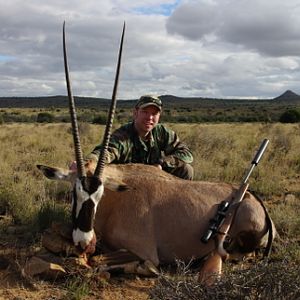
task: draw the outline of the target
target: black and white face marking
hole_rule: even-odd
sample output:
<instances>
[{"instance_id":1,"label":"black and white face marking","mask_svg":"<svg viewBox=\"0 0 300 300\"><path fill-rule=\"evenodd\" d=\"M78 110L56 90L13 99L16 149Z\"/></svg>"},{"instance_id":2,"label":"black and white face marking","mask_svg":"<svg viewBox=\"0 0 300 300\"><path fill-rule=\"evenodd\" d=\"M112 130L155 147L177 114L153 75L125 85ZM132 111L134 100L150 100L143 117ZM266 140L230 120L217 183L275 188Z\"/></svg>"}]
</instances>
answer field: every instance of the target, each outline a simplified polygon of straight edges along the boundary
<instances>
[{"instance_id":1,"label":"black and white face marking","mask_svg":"<svg viewBox=\"0 0 300 300\"><path fill-rule=\"evenodd\" d=\"M100 179L96 177L84 177L80 178L77 178L75 184L73 191L72 208L73 232L73 239L75 246L80 245L82 249L85 249L93 239L94 235L93 225L97 207L100 201L104 191L104 187Z\"/></svg>"}]
</instances>

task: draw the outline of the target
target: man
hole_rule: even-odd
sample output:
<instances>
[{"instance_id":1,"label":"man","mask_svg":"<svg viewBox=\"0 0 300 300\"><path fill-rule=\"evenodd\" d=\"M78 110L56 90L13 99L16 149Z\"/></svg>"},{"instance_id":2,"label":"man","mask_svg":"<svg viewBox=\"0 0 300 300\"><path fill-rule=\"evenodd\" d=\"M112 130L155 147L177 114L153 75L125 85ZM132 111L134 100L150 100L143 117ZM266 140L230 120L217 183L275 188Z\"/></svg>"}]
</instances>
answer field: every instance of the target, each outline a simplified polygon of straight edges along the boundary
<instances>
[{"instance_id":1,"label":"man","mask_svg":"<svg viewBox=\"0 0 300 300\"><path fill-rule=\"evenodd\" d=\"M193 160L192 154L188 147L183 143L179 141L177 134L173 131L160 124L158 124L162 110L162 103L159 97L151 95L147 95L141 97L136 104L133 113L133 122L124 125L118 129L112 134L109 145L107 154L106 163L124 164L125 163L140 163L154 165L180 178L191 180L193 179L193 169L190 164ZM101 145L98 145L86 159L92 159L97 160L99 156Z\"/></svg>"}]
</instances>

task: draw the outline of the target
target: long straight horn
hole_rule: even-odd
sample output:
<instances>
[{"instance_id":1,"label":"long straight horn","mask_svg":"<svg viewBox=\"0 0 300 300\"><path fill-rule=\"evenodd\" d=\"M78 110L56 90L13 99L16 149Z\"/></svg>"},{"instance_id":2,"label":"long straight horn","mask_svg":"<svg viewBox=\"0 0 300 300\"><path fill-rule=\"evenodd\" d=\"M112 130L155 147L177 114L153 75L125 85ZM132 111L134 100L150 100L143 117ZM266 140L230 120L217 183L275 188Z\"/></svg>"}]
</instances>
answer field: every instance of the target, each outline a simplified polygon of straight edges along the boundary
<instances>
[{"instance_id":1,"label":"long straight horn","mask_svg":"<svg viewBox=\"0 0 300 300\"><path fill-rule=\"evenodd\" d=\"M101 151L97 165L94 174L95 177L101 177L103 172L109 142L110 138L112 125L116 106L116 97L118 84L119 80L119 76L121 63L124 36L125 32L125 22L124 22L122 34L120 43L118 59L117 67L114 85L111 104L106 125L105 131L103 139Z\"/></svg>"},{"instance_id":2,"label":"long straight horn","mask_svg":"<svg viewBox=\"0 0 300 300\"><path fill-rule=\"evenodd\" d=\"M72 93L71 85L69 75L69 71L67 58L67 54L65 36L65 21L63 24L63 44L64 62L66 81L67 88L69 101L69 108L72 126L72 131L74 143L75 151L75 156L77 164L77 167L78 177L82 177L85 176L85 173L83 157L80 140L79 133L77 118L75 107L74 99Z\"/></svg>"}]
</instances>

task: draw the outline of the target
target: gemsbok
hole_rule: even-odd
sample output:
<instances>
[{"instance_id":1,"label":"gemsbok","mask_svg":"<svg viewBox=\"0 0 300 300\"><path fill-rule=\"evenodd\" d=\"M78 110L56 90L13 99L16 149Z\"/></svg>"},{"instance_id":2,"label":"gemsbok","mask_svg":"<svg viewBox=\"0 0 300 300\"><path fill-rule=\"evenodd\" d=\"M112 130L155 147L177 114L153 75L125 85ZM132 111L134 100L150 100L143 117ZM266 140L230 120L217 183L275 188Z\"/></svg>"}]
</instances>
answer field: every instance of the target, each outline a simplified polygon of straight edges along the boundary
<instances>
[{"instance_id":1,"label":"gemsbok","mask_svg":"<svg viewBox=\"0 0 300 300\"><path fill-rule=\"evenodd\" d=\"M73 184L72 214L73 232L73 243L84 251L90 253L94 251L96 238L112 251L125 249L140 259L141 265L146 262L155 269L159 264L172 263L177 259L187 262L194 258L207 258L201 272L204 276L221 272L222 260L220 254L218 259L213 255L218 247L213 239L206 243L201 242L201 237L205 232L211 219L215 216L220 202L231 199L238 188L230 184L199 181L189 181L177 178L151 165L131 164L118 165L110 164L104 164L116 103L116 95L120 69L125 27L124 23L118 58L117 68L109 115L103 141L103 148L97 163L84 161L81 149L73 97L70 83L67 59L65 37L65 25L63 29L63 38L66 79L69 99L77 166L77 172L69 170L38 165L39 169L50 179L67 180ZM232 224L229 231L230 240L227 244L225 250L230 253L249 253L262 246L266 246L273 238L273 224L263 204L248 191L238 207Z\"/></svg>"}]
</instances>

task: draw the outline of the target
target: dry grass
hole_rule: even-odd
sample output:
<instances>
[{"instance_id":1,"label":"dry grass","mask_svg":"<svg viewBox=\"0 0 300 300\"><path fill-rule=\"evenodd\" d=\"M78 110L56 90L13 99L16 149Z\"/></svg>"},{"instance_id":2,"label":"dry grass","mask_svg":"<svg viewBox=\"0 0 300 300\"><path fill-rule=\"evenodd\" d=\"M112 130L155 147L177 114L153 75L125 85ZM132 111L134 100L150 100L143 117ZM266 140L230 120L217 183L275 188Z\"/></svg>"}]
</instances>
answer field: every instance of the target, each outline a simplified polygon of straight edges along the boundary
<instances>
[{"instance_id":1,"label":"dry grass","mask_svg":"<svg viewBox=\"0 0 300 300\"><path fill-rule=\"evenodd\" d=\"M226 124L190 125L185 125L177 124L170 126L178 132L180 137L192 148L195 159L194 165L196 172L196 179L215 181L224 181L232 183L239 183L245 171L249 166L255 152L263 139L267 137L270 141L269 146L259 166L250 179L251 188L264 195L271 198L276 195L281 195L290 191L295 192L299 192L299 187L295 182L299 182L300 161L300 154L298 150L300 146L300 126L297 124L292 125L274 124L264 124L250 123L238 124L234 123L230 124Z\"/></svg>"},{"instance_id":2,"label":"dry grass","mask_svg":"<svg viewBox=\"0 0 300 300\"><path fill-rule=\"evenodd\" d=\"M270 143L264 156L250 179L250 187L254 190L270 200L282 200L281 205L285 206L285 198L287 194L292 194L295 199L299 199L300 191L299 173L300 169L300 134L300 124L246 124L194 124L190 125L178 124L169 124L191 148L195 157L194 164L196 179L239 184L255 153L262 140L266 138L270 139ZM23 223L29 222L46 202L64 198L69 189L68 184L59 183L46 180L35 167L39 163L58 166L67 168L74 156L69 124L14 124L0 126L1 157L0 170L0 212L6 210L13 215L16 222ZM80 128L84 154L88 154L99 141L102 135L103 126L85 124L81 124ZM278 210L274 209L274 214L278 215L285 210L281 206ZM299 208L293 207L289 213L291 214ZM294 228L298 226L298 222L294 220Z\"/></svg>"},{"instance_id":3,"label":"dry grass","mask_svg":"<svg viewBox=\"0 0 300 300\"><path fill-rule=\"evenodd\" d=\"M199 283L197 279L197 275L187 271L179 265L176 275L169 276L168 274L162 274L154 288L151 291L151 299L158 300L162 300L209 299L213 300L220 299L247 299L251 300L260 299L268 300L279 299L299 299L300 295L300 288L298 284L300 280L300 268L298 264L293 264L284 261L280 262L275 262L268 264L261 262L244 269L230 270L226 270L224 276L211 287L207 287Z\"/></svg>"},{"instance_id":4,"label":"dry grass","mask_svg":"<svg viewBox=\"0 0 300 300\"><path fill-rule=\"evenodd\" d=\"M64 124L46 125L26 124L13 124L0 126L0 140L1 144L0 155L1 157L0 172L1 179L0 184L0 210L5 211L13 215L14 223L32 223L40 209L48 203L58 199L65 199L65 196L69 189L69 184L60 182L52 182L45 180L35 166L39 163L58 166L67 168L72 160L73 155L72 137L68 125ZM84 134L82 141L85 144L84 151L88 152L96 142L96 131L101 131L95 126L91 127L82 125L81 128Z\"/></svg>"},{"instance_id":5,"label":"dry grass","mask_svg":"<svg viewBox=\"0 0 300 300\"><path fill-rule=\"evenodd\" d=\"M205 290L196 282L194 274L183 274L187 276L162 276L152 292L153 299L225 299L284 299L282 295L288 295L289 300L299 298L299 288L297 289L295 282L299 281L300 245L300 223L299 219L300 205L300 133L300 124L261 124L257 123L228 124L169 124L191 148L194 154L194 166L197 179L238 184L242 178L262 140L266 138L270 139L270 143L264 156L250 179L250 187L268 200L267 205L282 239L275 246L272 256L272 263L267 266L259 263L248 269L228 269L226 280L218 283L213 292ZM48 181L37 169L35 164L46 164L67 168L74 157L69 124L24 124L0 125L0 177L0 215L9 217L10 223L0 220L0 230L5 231L12 223L30 226L33 237L53 219L63 219L68 217L69 204L65 200L70 187L67 183ZM104 126L84 124L80 124L84 154L88 154L100 140Z\"/></svg>"}]
</instances>

